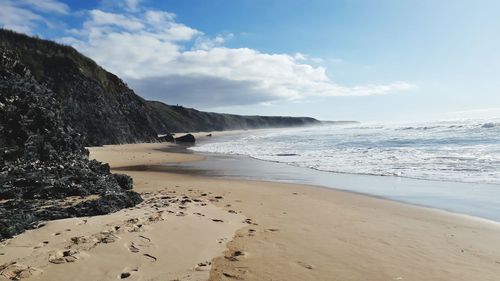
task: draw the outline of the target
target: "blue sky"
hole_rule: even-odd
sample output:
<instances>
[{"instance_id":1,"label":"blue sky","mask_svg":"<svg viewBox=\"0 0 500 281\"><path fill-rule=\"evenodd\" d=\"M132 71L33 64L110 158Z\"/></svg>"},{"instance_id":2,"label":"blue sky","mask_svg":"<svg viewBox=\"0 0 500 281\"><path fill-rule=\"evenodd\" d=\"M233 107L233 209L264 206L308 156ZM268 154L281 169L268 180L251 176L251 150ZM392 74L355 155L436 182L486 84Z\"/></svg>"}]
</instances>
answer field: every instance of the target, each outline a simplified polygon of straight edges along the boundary
<instances>
[{"instance_id":1,"label":"blue sky","mask_svg":"<svg viewBox=\"0 0 500 281\"><path fill-rule=\"evenodd\" d=\"M94 1L21 0L0 0L0 26L70 44L125 80L137 93L144 97L206 110L244 114L313 116L317 118L333 120L389 121L393 122L466 118L487 118L500 117L500 1L356 0L344 1L308 0L240 0L182 0L154 1L150 0Z\"/></svg>"}]
</instances>

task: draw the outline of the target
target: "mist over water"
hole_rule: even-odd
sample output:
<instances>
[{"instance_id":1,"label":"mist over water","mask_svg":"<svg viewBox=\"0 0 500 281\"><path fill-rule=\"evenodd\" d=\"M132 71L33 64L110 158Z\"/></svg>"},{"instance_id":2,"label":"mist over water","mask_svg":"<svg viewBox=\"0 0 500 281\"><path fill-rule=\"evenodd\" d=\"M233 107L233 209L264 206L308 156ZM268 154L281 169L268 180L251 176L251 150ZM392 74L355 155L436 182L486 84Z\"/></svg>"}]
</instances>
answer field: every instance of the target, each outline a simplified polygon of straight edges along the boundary
<instances>
[{"instance_id":1,"label":"mist over water","mask_svg":"<svg viewBox=\"0 0 500 281\"><path fill-rule=\"evenodd\" d=\"M196 151L229 154L246 155L260 160L280 162L295 166L339 173L361 174L406 177L419 179L476 183L500 184L500 120L486 120L448 121L406 124L365 124L339 125L257 131L250 131L238 136L224 137L190 148Z\"/></svg>"}]
</instances>

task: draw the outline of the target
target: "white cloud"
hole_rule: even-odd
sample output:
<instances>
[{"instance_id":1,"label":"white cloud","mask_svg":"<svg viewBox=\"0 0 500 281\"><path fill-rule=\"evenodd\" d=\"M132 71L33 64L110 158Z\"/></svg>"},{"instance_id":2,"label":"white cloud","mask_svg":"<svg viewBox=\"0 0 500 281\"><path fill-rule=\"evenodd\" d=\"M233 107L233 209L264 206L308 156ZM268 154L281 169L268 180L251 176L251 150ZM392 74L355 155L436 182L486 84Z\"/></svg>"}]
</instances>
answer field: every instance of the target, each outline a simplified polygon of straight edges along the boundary
<instances>
[{"instance_id":1,"label":"white cloud","mask_svg":"<svg viewBox=\"0 0 500 281\"><path fill-rule=\"evenodd\" d=\"M19 32L31 34L36 27L41 23L51 27L52 23L42 14L48 13L63 14L69 13L70 9L66 4L55 0L18 0L14 1L8 0L0 1L0 27L17 31Z\"/></svg>"},{"instance_id":2,"label":"white cloud","mask_svg":"<svg viewBox=\"0 0 500 281\"><path fill-rule=\"evenodd\" d=\"M14 30L20 32L27 33L31 33L32 29L36 26L35 21L43 21L42 17L28 10L9 5L4 3L0 3L0 26L4 28Z\"/></svg>"},{"instance_id":3,"label":"white cloud","mask_svg":"<svg viewBox=\"0 0 500 281\"><path fill-rule=\"evenodd\" d=\"M66 4L56 0L20 0L17 2L23 3L43 12L52 12L56 13L65 14L69 13L70 9L69 8Z\"/></svg>"},{"instance_id":4,"label":"white cloud","mask_svg":"<svg viewBox=\"0 0 500 281\"><path fill-rule=\"evenodd\" d=\"M319 66L324 60L299 53L293 55L264 53L251 48L228 48L223 45L234 36L229 33L211 38L197 30L177 22L174 14L162 11L153 10L131 13L111 13L100 10L92 10L80 30L71 30L68 35L60 40L75 47L95 60L106 68L122 77L140 94L148 98L160 99L169 102L203 106L257 104L267 104L279 100L299 101L311 96L356 96L379 95L409 90L414 86L405 82L398 82L386 84L373 84L349 87L334 83L329 77L324 67Z\"/></svg>"},{"instance_id":5,"label":"white cloud","mask_svg":"<svg viewBox=\"0 0 500 281\"><path fill-rule=\"evenodd\" d=\"M295 53L294 58L295 60L300 61L307 63L321 64L325 62L325 60L321 58L315 57L313 57L309 55L298 52L299 53Z\"/></svg>"},{"instance_id":6,"label":"white cloud","mask_svg":"<svg viewBox=\"0 0 500 281\"><path fill-rule=\"evenodd\" d=\"M137 31L145 28L144 24L140 20L118 14L104 12L100 10L91 10L90 12L91 20L84 23L84 27L89 30L95 27L110 26L114 26L119 27L128 31Z\"/></svg>"},{"instance_id":7,"label":"white cloud","mask_svg":"<svg viewBox=\"0 0 500 281\"><path fill-rule=\"evenodd\" d=\"M125 0L125 4L127 9L130 11L137 11L139 8L140 0Z\"/></svg>"},{"instance_id":8,"label":"white cloud","mask_svg":"<svg viewBox=\"0 0 500 281\"><path fill-rule=\"evenodd\" d=\"M210 38L206 36L198 36L195 40L194 44L193 49L198 50L208 50L213 49L213 48L222 46L225 43L230 40L234 37L234 34L230 33L223 35L218 35L214 38Z\"/></svg>"}]
</instances>

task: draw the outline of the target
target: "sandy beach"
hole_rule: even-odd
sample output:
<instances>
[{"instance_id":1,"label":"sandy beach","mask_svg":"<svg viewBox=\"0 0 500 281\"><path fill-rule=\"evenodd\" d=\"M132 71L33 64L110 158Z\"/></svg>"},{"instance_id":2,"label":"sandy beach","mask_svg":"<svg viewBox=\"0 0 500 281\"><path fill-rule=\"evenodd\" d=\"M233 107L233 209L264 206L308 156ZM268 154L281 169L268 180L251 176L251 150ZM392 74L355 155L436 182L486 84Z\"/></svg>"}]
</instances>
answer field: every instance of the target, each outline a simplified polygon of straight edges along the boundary
<instances>
[{"instance_id":1,"label":"sandy beach","mask_svg":"<svg viewBox=\"0 0 500 281\"><path fill-rule=\"evenodd\" d=\"M110 164L114 172L125 173L133 177L136 191L141 193L145 200L140 206L104 216L68 219L50 222L38 229L28 231L0 245L0 279L58 280L252 280L498 280L500 271L500 224L471 217L320 187L264 182L221 179L146 171L134 171L133 166L185 161L202 161L204 156L165 152L161 150L168 144L135 144L91 148L91 157Z\"/></svg>"}]
</instances>

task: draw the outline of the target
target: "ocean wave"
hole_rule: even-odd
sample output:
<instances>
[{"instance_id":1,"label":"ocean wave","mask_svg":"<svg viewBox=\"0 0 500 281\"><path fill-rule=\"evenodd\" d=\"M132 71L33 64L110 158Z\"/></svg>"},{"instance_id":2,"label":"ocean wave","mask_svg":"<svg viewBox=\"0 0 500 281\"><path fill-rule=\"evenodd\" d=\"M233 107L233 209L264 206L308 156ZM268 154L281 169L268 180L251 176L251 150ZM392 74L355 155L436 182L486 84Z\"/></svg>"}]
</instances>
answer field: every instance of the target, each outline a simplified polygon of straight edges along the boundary
<instances>
[{"instance_id":1,"label":"ocean wave","mask_svg":"<svg viewBox=\"0 0 500 281\"><path fill-rule=\"evenodd\" d=\"M487 122L489 123L485 123L480 127L485 128L494 128L499 126L500 124L500 123Z\"/></svg>"},{"instance_id":2,"label":"ocean wave","mask_svg":"<svg viewBox=\"0 0 500 281\"><path fill-rule=\"evenodd\" d=\"M352 127L338 127L278 130L271 133L253 133L240 137L203 144L192 148L192 150L217 153L246 155L261 160L285 163L290 165L330 172L387 176L407 177L421 179L500 184L500 135L498 123L486 126L488 130L484 130L480 126L490 123L471 122L464 124L425 124L421 126L359 126L356 130ZM429 129L416 129L396 130L409 127Z\"/></svg>"}]
</instances>

